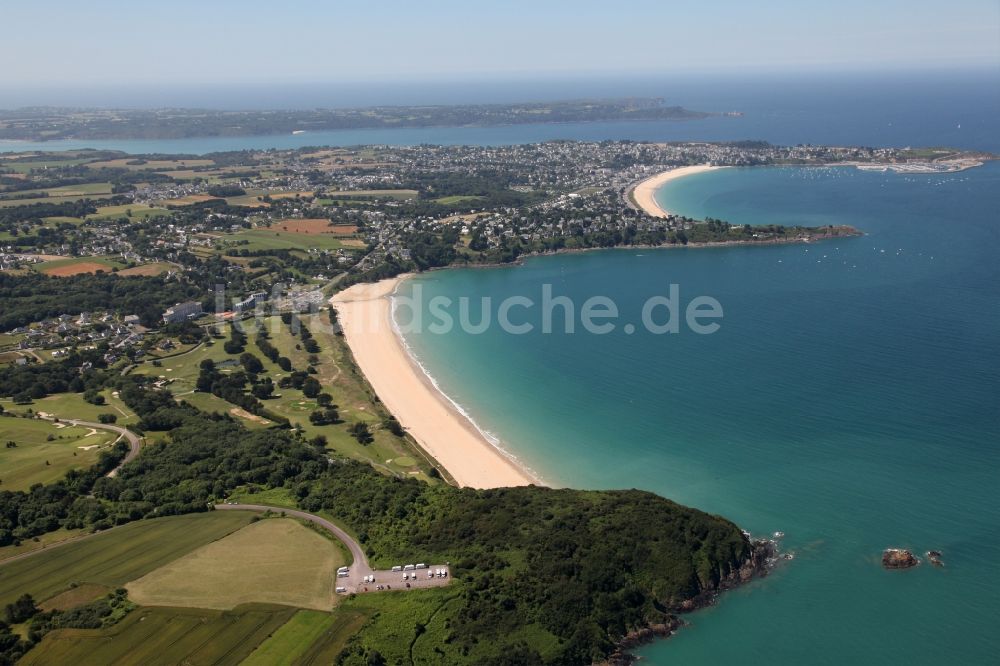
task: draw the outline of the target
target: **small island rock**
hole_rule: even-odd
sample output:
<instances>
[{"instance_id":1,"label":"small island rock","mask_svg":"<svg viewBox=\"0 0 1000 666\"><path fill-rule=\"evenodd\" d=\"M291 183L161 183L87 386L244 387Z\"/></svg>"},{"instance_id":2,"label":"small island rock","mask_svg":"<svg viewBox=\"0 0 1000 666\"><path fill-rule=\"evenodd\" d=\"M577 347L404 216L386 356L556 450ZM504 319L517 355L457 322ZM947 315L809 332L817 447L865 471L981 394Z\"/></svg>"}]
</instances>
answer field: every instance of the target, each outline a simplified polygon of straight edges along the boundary
<instances>
[{"instance_id":1,"label":"small island rock","mask_svg":"<svg viewBox=\"0 0 1000 666\"><path fill-rule=\"evenodd\" d=\"M890 569L903 569L910 568L917 565L919 561L910 551L903 549L890 548L883 551L882 562L883 567Z\"/></svg>"}]
</instances>

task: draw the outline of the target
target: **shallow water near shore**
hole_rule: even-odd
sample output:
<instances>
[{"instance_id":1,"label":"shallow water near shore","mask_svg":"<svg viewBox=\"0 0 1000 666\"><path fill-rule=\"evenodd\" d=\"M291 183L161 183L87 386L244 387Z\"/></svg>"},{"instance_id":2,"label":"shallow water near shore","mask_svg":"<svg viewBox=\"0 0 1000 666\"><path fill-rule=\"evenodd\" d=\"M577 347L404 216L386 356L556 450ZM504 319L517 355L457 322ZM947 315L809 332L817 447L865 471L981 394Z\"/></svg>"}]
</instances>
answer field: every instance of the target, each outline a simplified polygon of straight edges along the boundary
<instances>
[{"instance_id":1,"label":"shallow water near shore","mask_svg":"<svg viewBox=\"0 0 1000 666\"><path fill-rule=\"evenodd\" d=\"M420 284L426 296L473 297L473 322L479 297L526 296L540 303L542 283L578 304L596 294L611 296L622 313L615 331L606 335L566 334L558 310L554 334L508 335L495 326L483 333L409 334L406 340L443 389L487 431L550 484L594 488L638 487L729 518L758 535L784 530L784 549L796 555L769 577L723 596L717 605L688 616L691 627L639 651L649 664L715 664L732 658L781 664L898 661L917 664L991 662L998 646L993 632L1000 619L1000 533L997 529L1000 459L1000 259L1000 163L964 172L915 176L837 168L726 169L672 181L657 196L668 208L693 217L711 216L742 224L852 224L867 232L864 237L804 245L663 250L621 250L534 258L515 268L440 271L405 282L401 294ZM667 295L670 283L679 285L681 307L700 294L716 297L725 309L721 329L713 335L624 333L624 322L638 323L642 303L652 295ZM945 566L889 572L879 566L880 551L890 546L943 551ZM515 321L540 323L540 309L512 311Z\"/></svg>"}]
</instances>

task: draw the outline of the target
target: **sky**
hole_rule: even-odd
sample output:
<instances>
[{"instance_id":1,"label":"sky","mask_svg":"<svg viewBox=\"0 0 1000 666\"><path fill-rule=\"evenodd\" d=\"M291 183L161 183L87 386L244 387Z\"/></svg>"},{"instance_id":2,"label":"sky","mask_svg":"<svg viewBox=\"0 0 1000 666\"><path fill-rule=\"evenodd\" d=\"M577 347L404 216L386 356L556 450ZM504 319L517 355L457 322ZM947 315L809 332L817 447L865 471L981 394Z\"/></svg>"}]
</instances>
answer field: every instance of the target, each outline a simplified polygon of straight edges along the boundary
<instances>
[{"instance_id":1,"label":"sky","mask_svg":"<svg viewBox=\"0 0 1000 666\"><path fill-rule=\"evenodd\" d=\"M667 0L594 1L512 0L489 2L442 0L365 2L282 0L173 0L153 3L140 0L34 0L4 3L0 25L0 86L35 86L146 83L228 84L330 81L396 81L602 75L626 71L642 73L903 69L963 67L1000 68L1000 0L840 0L749 2L722 0L671 2Z\"/></svg>"}]
</instances>

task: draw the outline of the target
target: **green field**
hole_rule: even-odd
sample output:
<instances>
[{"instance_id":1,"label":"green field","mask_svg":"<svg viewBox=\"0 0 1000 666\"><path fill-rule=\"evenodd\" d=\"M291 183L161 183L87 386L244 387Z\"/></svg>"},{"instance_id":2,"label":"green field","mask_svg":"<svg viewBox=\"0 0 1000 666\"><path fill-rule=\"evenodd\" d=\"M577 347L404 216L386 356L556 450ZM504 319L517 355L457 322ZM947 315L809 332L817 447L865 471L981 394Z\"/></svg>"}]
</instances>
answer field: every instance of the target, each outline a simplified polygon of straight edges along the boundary
<instances>
[{"instance_id":1,"label":"green field","mask_svg":"<svg viewBox=\"0 0 1000 666\"><path fill-rule=\"evenodd\" d=\"M300 610L292 618L265 641L243 662L243 666L291 666L298 663L314 644L327 635L335 632L338 624L334 615L324 612L305 610Z\"/></svg>"},{"instance_id":2,"label":"green field","mask_svg":"<svg viewBox=\"0 0 1000 666\"><path fill-rule=\"evenodd\" d=\"M452 204L483 200L484 197L472 195L455 195L451 196L443 197L433 200L436 202L443 205L452 205Z\"/></svg>"},{"instance_id":3,"label":"green field","mask_svg":"<svg viewBox=\"0 0 1000 666\"><path fill-rule=\"evenodd\" d=\"M118 272L118 276L156 276L171 271L178 271L178 265L165 262L152 262L150 263L137 265L132 267L123 269Z\"/></svg>"},{"instance_id":4,"label":"green field","mask_svg":"<svg viewBox=\"0 0 1000 666\"><path fill-rule=\"evenodd\" d=\"M313 248L324 250L334 250L346 247L342 240L330 234L308 234L278 231L263 228L246 230L223 236L221 240L221 247L227 252L243 250L273 250L277 249L298 250L306 253Z\"/></svg>"},{"instance_id":5,"label":"green field","mask_svg":"<svg viewBox=\"0 0 1000 666\"><path fill-rule=\"evenodd\" d=\"M70 588L72 584L90 583L112 587L117 587L136 579L206 544L221 538L249 524L251 516L242 512L210 512L134 522L88 538L44 550L27 558L0 563L0 604L10 603L24 593L30 593L37 601L43 601Z\"/></svg>"},{"instance_id":6,"label":"green field","mask_svg":"<svg viewBox=\"0 0 1000 666\"><path fill-rule=\"evenodd\" d=\"M29 409L36 413L42 413L62 419L77 419L98 423L99 415L107 413L114 414L118 417L116 425L127 426L134 423L138 420L134 413L111 391L106 389L99 393L105 398L106 404L100 406L91 404L83 399L83 393L62 393L35 400L30 405L14 405L11 400L0 400L6 411L17 413L25 413Z\"/></svg>"},{"instance_id":7,"label":"green field","mask_svg":"<svg viewBox=\"0 0 1000 666\"><path fill-rule=\"evenodd\" d=\"M187 399L187 394L194 391L197 378L200 372L199 364L206 359L210 359L218 363L232 357L225 353L223 339L214 339L210 343L206 343L189 353L162 359L160 368L146 363L135 369L132 373L150 375L171 381L170 389L176 397ZM228 327L221 327L224 334L228 336Z\"/></svg>"},{"instance_id":8,"label":"green field","mask_svg":"<svg viewBox=\"0 0 1000 666\"><path fill-rule=\"evenodd\" d=\"M110 198L115 195L107 194L88 194L86 195L56 196L42 197L27 199L14 199L0 200L0 207L7 207L29 205L40 203L51 203L56 204L61 203L74 202L83 199L98 200Z\"/></svg>"},{"instance_id":9,"label":"green field","mask_svg":"<svg viewBox=\"0 0 1000 666\"><path fill-rule=\"evenodd\" d=\"M132 156L122 158L90 162L87 168L123 168L131 171L152 170L161 171L182 168L213 166L214 162L208 159L185 159L173 160L169 159L161 160L152 159L146 160Z\"/></svg>"},{"instance_id":10,"label":"green field","mask_svg":"<svg viewBox=\"0 0 1000 666\"><path fill-rule=\"evenodd\" d=\"M337 568L348 561L342 549L316 532L291 519L274 518L259 521L164 565L127 585L131 600L143 606L176 606L221 609L230 609L246 603L261 602L328 611L336 602L331 585Z\"/></svg>"},{"instance_id":11,"label":"green field","mask_svg":"<svg viewBox=\"0 0 1000 666\"><path fill-rule=\"evenodd\" d=\"M387 414L380 406L375 404L362 378L351 371L350 353L343 338L332 334L325 313L302 318L321 347L316 377L338 405L343 425L315 426L309 422L308 416L317 407L316 402L294 389L279 389L280 397L264 402L266 408L300 426L309 437L321 434L327 437L330 448L344 455L369 462L391 473L412 475L427 479L425 472L427 466L417 464L413 457L414 451L409 445L382 428L380 424ZM293 367L300 369L305 367L308 354L295 348L298 340L277 317L266 319L272 344L293 361ZM368 445L361 445L347 432L347 425L355 421L364 421L370 425L375 441ZM247 349L262 359L267 372L276 379L284 373L262 355L251 334ZM414 464L402 465L395 463L400 458Z\"/></svg>"},{"instance_id":12,"label":"green field","mask_svg":"<svg viewBox=\"0 0 1000 666\"><path fill-rule=\"evenodd\" d=\"M323 198L316 201L322 205L327 205L335 200L356 198L371 199L375 198L382 199L409 200L417 197L419 193L415 190L409 189L384 189L380 190L354 190L328 191L324 193Z\"/></svg>"},{"instance_id":13,"label":"green field","mask_svg":"<svg viewBox=\"0 0 1000 666\"><path fill-rule=\"evenodd\" d=\"M68 223L77 226L81 225L85 220L81 218L64 216L51 216L49 217L42 218L46 225L55 225L61 223Z\"/></svg>"},{"instance_id":14,"label":"green field","mask_svg":"<svg viewBox=\"0 0 1000 666\"><path fill-rule=\"evenodd\" d=\"M60 528L60 529L35 537L23 542L19 545L11 545L0 547L0 562L7 559L45 548L51 545L83 534L83 530L71 530Z\"/></svg>"},{"instance_id":15,"label":"green field","mask_svg":"<svg viewBox=\"0 0 1000 666\"><path fill-rule=\"evenodd\" d=\"M293 425L299 425L309 438L321 434L327 437L330 449L350 457L368 462L390 473L427 479L428 465L413 447L382 428L381 423L387 415L383 408L374 402L362 377L352 371L350 352L343 339L330 331L326 313L302 317L321 348L316 377L338 405L344 423L317 427L309 422L308 416L318 405L295 388L277 389L274 398L262 402L266 410L289 419ZM178 399L186 400L207 411L231 414L235 406L212 395L194 392L201 361L207 358L219 363L236 357L225 354L223 339L217 339L189 354L161 360L160 368L145 363L132 372L171 380L170 389ZM277 316L264 319L274 347L291 360L295 369L306 369L309 354L295 347L301 342ZM248 321L246 350L259 358L264 366L264 373L277 382L286 373L264 356L256 344L253 323ZM370 424L375 441L368 445L361 445L346 430L353 421L363 421ZM241 421L249 427L263 427L261 423L242 414ZM222 333L228 338L228 327L222 327Z\"/></svg>"},{"instance_id":16,"label":"green field","mask_svg":"<svg viewBox=\"0 0 1000 666\"><path fill-rule=\"evenodd\" d=\"M229 414L238 418L242 425L250 429L260 429L270 427L270 422L265 423L260 419L246 417L232 404L210 393L194 392L179 397L200 410L211 413Z\"/></svg>"},{"instance_id":17,"label":"green field","mask_svg":"<svg viewBox=\"0 0 1000 666\"><path fill-rule=\"evenodd\" d=\"M50 197L77 197L81 198L96 194L112 194L112 185L108 182L102 182L100 183L88 183L33 190L23 190L17 193L20 195L33 194L43 195L47 194Z\"/></svg>"},{"instance_id":18,"label":"green field","mask_svg":"<svg viewBox=\"0 0 1000 666\"><path fill-rule=\"evenodd\" d=\"M75 158L59 159L54 157L46 156L37 159L12 161L13 160L5 160L0 163L4 168L7 168L19 173L27 173L34 169L43 169L49 167L59 167L79 165L89 161L94 158Z\"/></svg>"},{"instance_id":19,"label":"green field","mask_svg":"<svg viewBox=\"0 0 1000 666\"><path fill-rule=\"evenodd\" d=\"M59 269L64 269L83 264L97 264L106 267L105 271L110 272L115 268L121 269L126 267L124 263L102 256L93 256L89 257L74 257L38 263L33 265L34 270L44 273L55 274L59 274Z\"/></svg>"},{"instance_id":20,"label":"green field","mask_svg":"<svg viewBox=\"0 0 1000 666\"><path fill-rule=\"evenodd\" d=\"M18 663L27 665L70 664L107 664L145 666L183 664L198 665L221 664L238 664L293 616L295 609L254 604L229 611L165 608L141 608L132 612L120 623L107 629L93 630L64 629L51 632Z\"/></svg>"},{"instance_id":21,"label":"green field","mask_svg":"<svg viewBox=\"0 0 1000 666\"><path fill-rule=\"evenodd\" d=\"M234 206L241 206L253 208L266 208L270 206L269 203L258 200L258 197L262 196L266 193L262 190L251 190L247 194L233 197L226 197L227 204Z\"/></svg>"},{"instance_id":22,"label":"green field","mask_svg":"<svg viewBox=\"0 0 1000 666\"><path fill-rule=\"evenodd\" d=\"M97 212L86 216L87 220L129 217L135 219L143 219L160 215L166 215L170 212L163 208L153 207L136 204L123 204L125 205L107 206L98 207Z\"/></svg>"},{"instance_id":23,"label":"green field","mask_svg":"<svg viewBox=\"0 0 1000 666\"><path fill-rule=\"evenodd\" d=\"M117 439L118 435L104 431L97 431L84 427L66 426L42 420L7 417L0 417L0 489L9 491L26 490L36 483L46 484L59 480L71 469L86 469L95 464L101 451L106 449ZM7 442L15 442L17 447L7 448Z\"/></svg>"}]
</instances>

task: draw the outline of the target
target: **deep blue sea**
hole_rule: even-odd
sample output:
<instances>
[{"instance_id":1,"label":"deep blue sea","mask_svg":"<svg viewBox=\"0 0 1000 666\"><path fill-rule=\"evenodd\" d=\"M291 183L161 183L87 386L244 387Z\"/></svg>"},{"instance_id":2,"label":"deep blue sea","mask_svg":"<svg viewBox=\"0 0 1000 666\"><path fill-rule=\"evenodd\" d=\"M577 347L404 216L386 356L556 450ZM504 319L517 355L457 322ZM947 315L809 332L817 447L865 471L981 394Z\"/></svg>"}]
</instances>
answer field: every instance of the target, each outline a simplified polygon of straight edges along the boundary
<instances>
[{"instance_id":1,"label":"deep blue sea","mask_svg":"<svg viewBox=\"0 0 1000 666\"><path fill-rule=\"evenodd\" d=\"M728 169L676 180L658 194L664 205L687 215L750 223L853 224L867 232L863 237L805 245L612 251L535 258L518 268L432 272L409 283L432 296L472 297L474 322L480 297L527 296L539 304L544 283L578 305L593 295L609 296L622 314L614 333L565 333L557 309L554 334L540 334L541 309L514 309L513 320L537 324L533 334L510 335L492 326L486 333L410 334L408 342L444 389L505 447L552 484L594 488L638 487L725 516L757 534L785 531L784 548L796 556L769 577L724 596L716 606L689 616L690 627L641 651L651 664L776 663L996 663L1000 617L1000 486L1000 259L1000 163L955 174L913 176L835 168ZM703 294L719 300L724 316L715 335L625 333L624 323L639 323L642 305L650 296L665 295L677 283L682 305ZM943 551L946 565L889 573L878 564L882 549L892 546Z\"/></svg>"}]
</instances>

